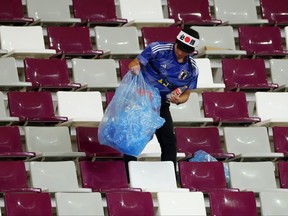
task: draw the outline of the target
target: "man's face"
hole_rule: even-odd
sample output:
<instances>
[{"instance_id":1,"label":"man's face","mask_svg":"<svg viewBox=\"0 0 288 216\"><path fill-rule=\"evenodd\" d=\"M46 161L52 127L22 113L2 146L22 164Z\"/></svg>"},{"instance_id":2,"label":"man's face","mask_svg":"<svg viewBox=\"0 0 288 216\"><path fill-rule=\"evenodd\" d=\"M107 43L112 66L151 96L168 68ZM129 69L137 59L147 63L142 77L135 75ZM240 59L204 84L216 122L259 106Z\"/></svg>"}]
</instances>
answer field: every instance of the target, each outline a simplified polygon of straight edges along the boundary
<instances>
[{"instance_id":1,"label":"man's face","mask_svg":"<svg viewBox=\"0 0 288 216\"><path fill-rule=\"evenodd\" d=\"M178 48L178 44L176 42L175 47L175 54L178 59L182 59L188 56L190 54L188 53L183 51Z\"/></svg>"}]
</instances>

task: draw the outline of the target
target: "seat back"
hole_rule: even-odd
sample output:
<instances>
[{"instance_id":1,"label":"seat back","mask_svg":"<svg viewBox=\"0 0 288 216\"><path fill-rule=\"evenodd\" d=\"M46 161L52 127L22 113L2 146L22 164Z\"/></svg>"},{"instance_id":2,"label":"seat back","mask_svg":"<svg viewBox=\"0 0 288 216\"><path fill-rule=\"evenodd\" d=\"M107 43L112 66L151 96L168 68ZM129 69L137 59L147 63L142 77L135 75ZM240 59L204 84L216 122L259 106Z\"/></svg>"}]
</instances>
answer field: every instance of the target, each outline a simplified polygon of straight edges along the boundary
<instances>
[{"instance_id":1,"label":"seat back","mask_svg":"<svg viewBox=\"0 0 288 216\"><path fill-rule=\"evenodd\" d=\"M288 50L288 27L286 27L288 26L284 27L285 37L286 46L286 50Z\"/></svg>"},{"instance_id":2,"label":"seat back","mask_svg":"<svg viewBox=\"0 0 288 216\"><path fill-rule=\"evenodd\" d=\"M113 98L115 93L115 91L110 91L105 93L106 103L105 109L106 109Z\"/></svg>"},{"instance_id":3,"label":"seat back","mask_svg":"<svg viewBox=\"0 0 288 216\"><path fill-rule=\"evenodd\" d=\"M129 66L128 68L129 63L133 60L131 59L119 59L119 64L120 78L123 79L123 78L129 70Z\"/></svg>"},{"instance_id":4,"label":"seat back","mask_svg":"<svg viewBox=\"0 0 288 216\"><path fill-rule=\"evenodd\" d=\"M104 216L104 208L102 200L101 194L96 192L97 193L55 193L56 211L58 216L71 215L79 216L84 215L91 215Z\"/></svg>"},{"instance_id":5,"label":"seat back","mask_svg":"<svg viewBox=\"0 0 288 216\"><path fill-rule=\"evenodd\" d=\"M72 64L72 71L73 77L75 82L83 84L87 84L87 88L114 88L118 86L117 74L115 65L115 61L112 59L101 59L97 60L87 59L79 59L75 58L71 60Z\"/></svg>"},{"instance_id":6,"label":"seat back","mask_svg":"<svg viewBox=\"0 0 288 216\"><path fill-rule=\"evenodd\" d=\"M11 57L6 57L8 58L1 58L0 61L0 65L1 69L0 74L1 77L0 86L2 82L3 84L8 83L19 82L19 79L17 67L15 58Z\"/></svg>"},{"instance_id":7,"label":"seat back","mask_svg":"<svg viewBox=\"0 0 288 216\"><path fill-rule=\"evenodd\" d=\"M272 82L276 83L280 85L286 85L288 82L288 74L286 71L288 67L288 62L285 60L287 59L270 59L269 61L270 67L270 71Z\"/></svg>"},{"instance_id":8,"label":"seat back","mask_svg":"<svg viewBox=\"0 0 288 216\"><path fill-rule=\"evenodd\" d=\"M180 180L180 184L182 188L187 188L191 190L194 190L206 192L211 190L218 189L223 189L227 188L224 170L224 166L222 162L198 162L178 161Z\"/></svg>"},{"instance_id":9,"label":"seat back","mask_svg":"<svg viewBox=\"0 0 288 216\"><path fill-rule=\"evenodd\" d=\"M193 154L198 150L202 150L210 154L213 153L222 153L223 151L221 145L220 136L219 131L217 127L176 127L175 130L174 128L177 142L177 151L180 152L188 153Z\"/></svg>"},{"instance_id":10,"label":"seat back","mask_svg":"<svg viewBox=\"0 0 288 216\"><path fill-rule=\"evenodd\" d=\"M158 208L157 215L161 216L172 215L180 215L201 216L205 216L206 214L206 210L205 205L204 196L202 192L188 192L190 193L184 192L158 192L157 194Z\"/></svg>"},{"instance_id":11,"label":"seat back","mask_svg":"<svg viewBox=\"0 0 288 216\"><path fill-rule=\"evenodd\" d=\"M23 152L22 140L21 137L20 132L18 127L14 126L3 126L5 127L0 127L0 151L1 153L16 152Z\"/></svg>"},{"instance_id":12,"label":"seat back","mask_svg":"<svg viewBox=\"0 0 288 216\"><path fill-rule=\"evenodd\" d=\"M277 162L278 173L279 177L280 188L283 188L287 189L288 187L288 162L286 161L281 161Z\"/></svg>"},{"instance_id":13,"label":"seat back","mask_svg":"<svg viewBox=\"0 0 288 216\"><path fill-rule=\"evenodd\" d=\"M116 27L98 26L97 26L93 29L95 30L96 48L105 51L109 51L112 53L119 53L119 52L123 53L127 52L138 51L140 52L140 48L138 36L137 28L132 26L130 27L124 27L120 28Z\"/></svg>"},{"instance_id":14,"label":"seat back","mask_svg":"<svg viewBox=\"0 0 288 216\"><path fill-rule=\"evenodd\" d=\"M53 215L51 199L49 193L6 193L4 196L5 209L6 213L7 216L19 215L24 216L34 215L51 216Z\"/></svg>"},{"instance_id":15,"label":"seat back","mask_svg":"<svg viewBox=\"0 0 288 216\"><path fill-rule=\"evenodd\" d=\"M7 110L4 99L4 96L3 92L0 91L0 117L7 117Z\"/></svg>"},{"instance_id":16,"label":"seat back","mask_svg":"<svg viewBox=\"0 0 288 216\"><path fill-rule=\"evenodd\" d=\"M287 214L288 208L288 206L286 200L288 199L288 195L287 191L264 191L259 193L259 197L261 213L263 216L274 215L283 215Z\"/></svg>"},{"instance_id":17,"label":"seat back","mask_svg":"<svg viewBox=\"0 0 288 216\"><path fill-rule=\"evenodd\" d=\"M270 23L271 23L280 24L278 25L284 24L284 25L288 23L288 7L285 0L277 0L273 2L272 2L268 0L260 0L260 13L263 19L268 19Z\"/></svg>"},{"instance_id":18,"label":"seat back","mask_svg":"<svg viewBox=\"0 0 288 216\"><path fill-rule=\"evenodd\" d=\"M97 191L102 192L113 189L129 188L127 175L126 172L125 165L123 161L113 160L115 161L80 161L80 171L83 188L92 188L93 191Z\"/></svg>"},{"instance_id":19,"label":"seat back","mask_svg":"<svg viewBox=\"0 0 288 216\"><path fill-rule=\"evenodd\" d=\"M23 51L24 50L34 51L45 50L45 45L42 27L40 26L0 26L0 31L1 49L8 50L8 51L19 50Z\"/></svg>"},{"instance_id":20,"label":"seat back","mask_svg":"<svg viewBox=\"0 0 288 216\"><path fill-rule=\"evenodd\" d=\"M143 43L144 48L146 48L148 44L152 43L153 42L159 42L157 41L164 42L169 42L174 43L178 34L181 30L181 28L175 26L165 27L161 26L163 27L143 27L141 28L141 32Z\"/></svg>"},{"instance_id":21,"label":"seat back","mask_svg":"<svg viewBox=\"0 0 288 216\"><path fill-rule=\"evenodd\" d=\"M253 192L249 191L241 191L237 192L227 191L213 191L209 193L210 211L212 215L247 215L256 216L258 215L257 210L256 202L256 198Z\"/></svg>"},{"instance_id":22,"label":"seat back","mask_svg":"<svg viewBox=\"0 0 288 216\"><path fill-rule=\"evenodd\" d=\"M272 129L273 143L275 151L276 152L284 153L285 155L288 154L288 127L284 126L273 126Z\"/></svg>"},{"instance_id":23,"label":"seat back","mask_svg":"<svg viewBox=\"0 0 288 216\"><path fill-rule=\"evenodd\" d=\"M239 42L239 46L241 50L245 50L249 53L253 53L258 54L265 53L282 52L283 50L280 28L276 26L240 26L239 28L238 26Z\"/></svg>"},{"instance_id":24,"label":"seat back","mask_svg":"<svg viewBox=\"0 0 288 216\"><path fill-rule=\"evenodd\" d=\"M8 1L4 0L1 0L0 3L1 6L0 11L0 20L14 19L17 18L23 18L24 16L22 1L20 0L12 0Z\"/></svg>"},{"instance_id":25,"label":"seat back","mask_svg":"<svg viewBox=\"0 0 288 216\"><path fill-rule=\"evenodd\" d=\"M109 215L124 215L131 216L136 215L140 213L143 215L148 216L154 216L154 210L152 197L151 193L147 192L130 192L124 191L126 192L122 192L118 191L120 192L110 192L106 193L107 206ZM124 205L122 204L125 203Z\"/></svg>"}]
</instances>

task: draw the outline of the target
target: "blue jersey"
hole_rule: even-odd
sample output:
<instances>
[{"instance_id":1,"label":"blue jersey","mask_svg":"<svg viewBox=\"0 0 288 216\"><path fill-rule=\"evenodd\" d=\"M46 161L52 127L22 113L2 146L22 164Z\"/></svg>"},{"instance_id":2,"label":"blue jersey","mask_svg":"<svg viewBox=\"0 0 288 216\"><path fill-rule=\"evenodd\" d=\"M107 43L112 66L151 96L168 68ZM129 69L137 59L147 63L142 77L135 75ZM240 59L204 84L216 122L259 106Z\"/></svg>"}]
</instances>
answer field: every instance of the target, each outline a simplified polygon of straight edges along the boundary
<instances>
[{"instance_id":1,"label":"blue jersey","mask_svg":"<svg viewBox=\"0 0 288 216\"><path fill-rule=\"evenodd\" d=\"M137 56L137 59L142 63L141 70L143 75L147 83L149 83L155 87L159 89L162 99L166 99L166 95L170 93L177 87L187 86L189 90L197 88L198 73L198 69L196 65L195 61L191 55L187 57L185 62L181 63L178 62L174 51L174 43L160 42L155 42L150 44L144 49L142 53Z\"/></svg>"}]
</instances>

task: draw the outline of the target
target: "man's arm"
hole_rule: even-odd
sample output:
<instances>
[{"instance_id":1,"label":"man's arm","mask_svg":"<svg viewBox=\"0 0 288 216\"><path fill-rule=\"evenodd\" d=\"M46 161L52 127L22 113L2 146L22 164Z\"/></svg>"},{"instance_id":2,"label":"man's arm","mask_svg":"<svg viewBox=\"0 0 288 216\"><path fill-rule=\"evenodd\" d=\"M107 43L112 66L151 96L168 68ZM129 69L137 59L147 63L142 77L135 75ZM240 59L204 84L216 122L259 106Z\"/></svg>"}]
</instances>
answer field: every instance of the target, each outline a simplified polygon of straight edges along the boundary
<instances>
[{"instance_id":1,"label":"man's arm","mask_svg":"<svg viewBox=\"0 0 288 216\"><path fill-rule=\"evenodd\" d=\"M179 96L174 94L171 95L170 100L171 103L180 104L184 103L189 99L190 93L193 91L191 90L186 90L183 94Z\"/></svg>"}]
</instances>

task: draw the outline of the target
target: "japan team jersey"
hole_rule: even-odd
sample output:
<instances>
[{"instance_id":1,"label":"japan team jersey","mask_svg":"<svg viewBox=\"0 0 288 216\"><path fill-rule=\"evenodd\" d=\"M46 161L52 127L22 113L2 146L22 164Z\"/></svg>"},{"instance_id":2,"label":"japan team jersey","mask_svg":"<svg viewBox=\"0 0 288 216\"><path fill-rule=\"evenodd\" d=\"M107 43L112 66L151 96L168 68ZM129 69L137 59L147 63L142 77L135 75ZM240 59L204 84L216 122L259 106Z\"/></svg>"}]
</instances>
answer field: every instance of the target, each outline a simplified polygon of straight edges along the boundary
<instances>
[{"instance_id":1,"label":"japan team jersey","mask_svg":"<svg viewBox=\"0 0 288 216\"><path fill-rule=\"evenodd\" d=\"M174 50L174 43L160 42L155 42L150 44L144 49L142 53L137 56L137 58L142 65L141 68L142 73L147 83L149 83L158 89L159 89L162 99L166 99L166 94L168 94L176 88L178 87L187 86L187 89L194 89L197 87L198 73L198 69L194 60L190 54L186 59L186 61L182 63L178 63Z\"/></svg>"}]
</instances>

